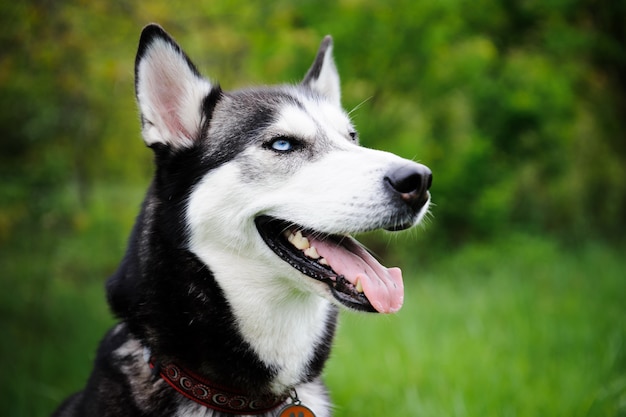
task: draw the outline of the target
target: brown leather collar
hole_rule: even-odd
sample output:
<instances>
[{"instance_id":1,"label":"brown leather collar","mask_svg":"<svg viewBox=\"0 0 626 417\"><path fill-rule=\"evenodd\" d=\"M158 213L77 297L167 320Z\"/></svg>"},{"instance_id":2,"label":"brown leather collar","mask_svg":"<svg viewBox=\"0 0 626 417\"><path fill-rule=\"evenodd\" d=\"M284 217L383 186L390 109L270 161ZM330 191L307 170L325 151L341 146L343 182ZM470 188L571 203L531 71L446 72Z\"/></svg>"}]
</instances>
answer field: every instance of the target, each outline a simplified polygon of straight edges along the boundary
<instances>
[{"instance_id":1,"label":"brown leather collar","mask_svg":"<svg viewBox=\"0 0 626 417\"><path fill-rule=\"evenodd\" d=\"M182 368L173 363L161 363L150 357L149 364L154 372L159 374L161 378L182 395L204 406L224 413L253 415L262 414L278 407L289 398L288 394L280 396L269 395L261 396L249 396L236 390L219 386L192 372Z\"/></svg>"}]
</instances>

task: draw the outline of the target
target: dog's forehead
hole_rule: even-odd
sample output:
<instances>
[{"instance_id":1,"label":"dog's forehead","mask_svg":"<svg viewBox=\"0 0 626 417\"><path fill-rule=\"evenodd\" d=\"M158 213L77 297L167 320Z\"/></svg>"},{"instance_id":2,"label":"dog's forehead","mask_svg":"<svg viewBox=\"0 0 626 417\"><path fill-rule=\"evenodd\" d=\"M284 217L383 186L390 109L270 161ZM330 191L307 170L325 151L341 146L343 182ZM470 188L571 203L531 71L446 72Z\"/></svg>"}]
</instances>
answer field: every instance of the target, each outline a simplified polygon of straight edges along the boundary
<instances>
[{"instance_id":1,"label":"dog's forehead","mask_svg":"<svg viewBox=\"0 0 626 417\"><path fill-rule=\"evenodd\" d=\"M297 134L298 136L309 137L315 137L319 132L319 128L316 122L302 107L290 104L282 106L276 110L274 121L271 125L272 129L277 131L277 133L283 132L285 134Z\"/></svg>"},{"instance_id":2,"label":"dog's forehead","mask_svg":"<svg viewBox=\"0 0 626 417\"><path fill-rule=\"evenodd\" d=\"M254 123L253 129L268 128L279 134L301 136L307 138L312 138L322 134L326 136L338 133L342 136L346 136L353 128L349 118L342 109L325 99L297 86L285 86L273 88L237 91L230 96L227 112L239 114L241 120L248 120Z\"/></svg>"},{"instance_id":3,"label":"dog's forehead","mask_svg":"<svg viewBox=\"0 0 626 417\"><path fill-rule=\"evenodd\" d=\"M351 125L344 113L335 106L329 103L322 101L307 101L299 105L287 104L276 110L275 121L271 126L281 132L307 138L314 138L320 135L327 136L332 136L337 133L341 136L345 138L351 129Z\"/></svg>"}]
</instances>

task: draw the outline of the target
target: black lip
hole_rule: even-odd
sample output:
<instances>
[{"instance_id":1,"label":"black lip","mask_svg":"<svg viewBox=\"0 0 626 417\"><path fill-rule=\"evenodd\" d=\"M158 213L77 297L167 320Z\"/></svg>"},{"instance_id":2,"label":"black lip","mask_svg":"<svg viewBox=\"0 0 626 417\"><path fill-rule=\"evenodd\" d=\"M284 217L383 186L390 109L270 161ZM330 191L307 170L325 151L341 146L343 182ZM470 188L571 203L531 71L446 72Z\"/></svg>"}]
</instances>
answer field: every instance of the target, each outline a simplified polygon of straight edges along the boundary
<instances>
[{"instance_id":1,"label":"black lip","mask_svg":"<svg viewBox=\"0 0 626 417\"><path fill-rule=\"evenodd\" d=\"M385 230L390 231L388 232L393 232L405 230L410 228L415 224L412 222L408 223L398 225L394 225L386 227L385 226Z\"/></svg>"},{"instance_id":2,"label":"black lip","mask_svg":"<svg viewBox=\"0 0 626 417\"><path fill-rule=\"evenodd\" d=\"M334 297L345 306L356 310L370 312L377 312L363 293L359 293L351 283L341 275L336 273L332 269L304 256L302 252L291 245L283 235L284 230L302 230L304 235L313 235L318 236L322 235L327 239L332 239L340 242L341 236L325 235L302 227L296 226L292 223L274 218L270 216L262 215L255 219L255 223L260 235L268 247L279 257L301 273L328 285Z\"/></svg>"}]
</instances>

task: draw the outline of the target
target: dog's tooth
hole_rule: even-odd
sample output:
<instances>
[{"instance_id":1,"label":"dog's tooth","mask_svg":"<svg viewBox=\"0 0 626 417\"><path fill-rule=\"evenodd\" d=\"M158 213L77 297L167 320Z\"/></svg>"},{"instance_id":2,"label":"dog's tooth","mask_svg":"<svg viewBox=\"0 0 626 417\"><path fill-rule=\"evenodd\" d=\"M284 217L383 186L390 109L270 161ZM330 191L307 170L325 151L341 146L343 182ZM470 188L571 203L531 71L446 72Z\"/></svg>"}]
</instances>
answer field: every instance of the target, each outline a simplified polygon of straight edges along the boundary
<instances>
[{"instance_id":1,"label":"dog's tooth","mask_svg":"<svg viewBox=\"0 0 626 417\"><path fill-rule=\"evenodd\" d=\"M359 293L363 293L363 286L360 279L358 277L357 280L355 284L356 290Z\"/></svg>"},{"instance_id":2,"label":"dog's tooth","mask_svg":"<svg viewBox=\"0 0 626 417\"><path fill-rule=\"evenodd\" d=\"M320 265L330 266L328 262L325 258L322 257L318 259L318 263L322 264Z\"/></svg>"},{"instance_id":3,"label":"dog's tooth","mask_svg":"<svg viewBox=\"0 0 626 417\"><path fill-rule=\"evenodd\" d=\"M318 255L317 249L313 246L310 246L310 247L305 250L304 249L304 254L308 257L312 259L319 259L320 257L319 253Z\"/></svg>"},{"instance_id":4,"label":"dog's tooth","mask_svg":"<svg viewBox=\"0 0 626 417\"><path fill-rule=\"evenodd\" d=\"M302 235L301 231L297 231L292 241L291 242L297 249L304 250L309 248L310 244L307 238L303 236Z\"/></svg>"},{"instance_id":5,"label":"dog's tooth","mask_svg":"<svg viewBox=\"0 0 626 417\"><path fill-rule=\"evenodd\" d=\"M283 231L283 236L290 241L291 241L291 236L293 235L291 231L287 229Z\"/></svg>"}]
</instances>

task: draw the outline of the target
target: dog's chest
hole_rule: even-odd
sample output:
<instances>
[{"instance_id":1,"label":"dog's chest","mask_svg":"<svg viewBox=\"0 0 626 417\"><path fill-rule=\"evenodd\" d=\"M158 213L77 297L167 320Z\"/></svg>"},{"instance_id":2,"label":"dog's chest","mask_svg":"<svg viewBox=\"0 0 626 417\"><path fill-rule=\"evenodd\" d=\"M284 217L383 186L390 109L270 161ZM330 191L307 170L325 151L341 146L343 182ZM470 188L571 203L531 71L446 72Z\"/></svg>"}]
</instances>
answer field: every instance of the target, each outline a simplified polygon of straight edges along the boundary
<instances>
[{"instance_id":1,"label":"dog's chest","mask_svg":"<svg viewBox=\"0 0 626 417\"><path fill-rule=\"evenodd\" d=\"M332 341L336 317L335 307L318 297L309 300L307 296L301 299L296 297L290 300L280 300L274 305L260 309L243 302L231 301L239 329L244 339L263 363L268 367L277 371L270 387L277 393L285 391L302 381L309 379L310 374L318 374L312 368L318 362L322 364L325 360Z\"/></svg>"},{"instance_id":2,"label":"dog's chest","mask_svg":"<svg viewBox=\"0 0 626 417\"><path fill-rule=\"evenodd\" d=\"M155 380L151 370L146 361L146 350L137 339L130 337L112 353L120 372L125 375L134 404L147 413L156 413L155 406L160 403L155 398L167 396L171 397L170 410L167 415L178 417L218 417L224 415L219 412L188 399L169 387L165 381L161 379ZM302 403L314 411L317 417L329 416L329 400L323 383L316 377L310 382L295 385L291 387L296 390L298 396ZM261 415L266 417L275 416L288 401L284 404L280 405L276 409ZM125 330L125 324L120 324L115 329L114 334Z\"/></svg>"}]
</instances>

